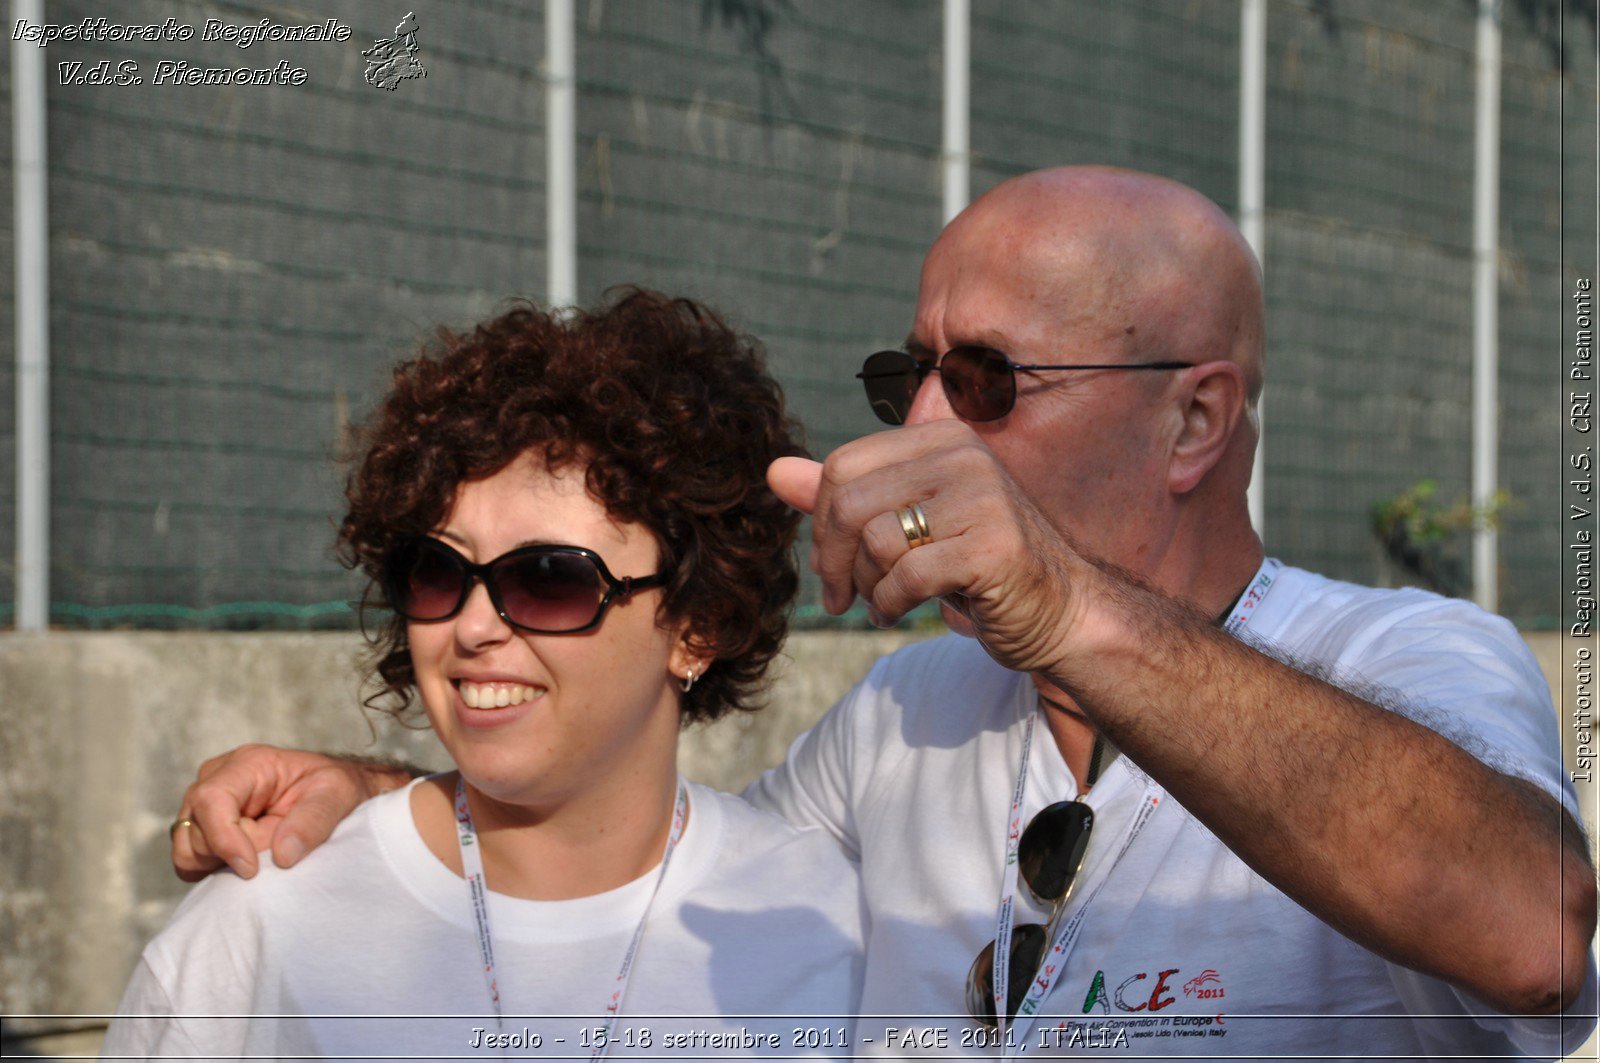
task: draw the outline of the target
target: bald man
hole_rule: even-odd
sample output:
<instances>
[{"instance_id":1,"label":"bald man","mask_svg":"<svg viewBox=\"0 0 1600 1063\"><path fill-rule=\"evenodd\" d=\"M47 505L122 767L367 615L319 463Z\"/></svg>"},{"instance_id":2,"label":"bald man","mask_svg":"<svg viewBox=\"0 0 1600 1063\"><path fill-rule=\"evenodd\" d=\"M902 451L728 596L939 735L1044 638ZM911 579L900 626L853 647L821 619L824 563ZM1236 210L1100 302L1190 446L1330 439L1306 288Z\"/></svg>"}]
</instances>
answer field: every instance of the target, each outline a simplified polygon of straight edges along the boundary
<instances>
[{"instance_id":1,"label":"bald man","mask_svg":"<svg viewBox=\"0 0 1600 1063\"><path fill-rule=\"evenodd\" d=\"M879 625L935 598L956 634L887 657L746 795L796 822L826 828L861 861L872 921L862 1013L909 1017L861 1022L862 1052L1128 1049L1145 1055L1563 1055L1593 1027L1595 883L1560 760L1555 716L1539 670L1509 624L1460 601L1339 584L1265 558L1246 507L1264 362L1259 268L1236 228L1212 202L1178 183L1123 170L1077 166L1028 174L997 186L950 223L927 256L907 349L872 357L861 373L875 411L900 427L841 446L822 464L783 458L768 476L775 492L813 515L813 562L832 613L861 598ZM290 859L365 792L392 784L379 773L259 747L209 764L184 801L200 828L177 833L174 861L189 875L213 866L212 849L249 873L257 841ZM244 804L290 814L275 837L233 825Z\"/></svg>"}]
</instances>

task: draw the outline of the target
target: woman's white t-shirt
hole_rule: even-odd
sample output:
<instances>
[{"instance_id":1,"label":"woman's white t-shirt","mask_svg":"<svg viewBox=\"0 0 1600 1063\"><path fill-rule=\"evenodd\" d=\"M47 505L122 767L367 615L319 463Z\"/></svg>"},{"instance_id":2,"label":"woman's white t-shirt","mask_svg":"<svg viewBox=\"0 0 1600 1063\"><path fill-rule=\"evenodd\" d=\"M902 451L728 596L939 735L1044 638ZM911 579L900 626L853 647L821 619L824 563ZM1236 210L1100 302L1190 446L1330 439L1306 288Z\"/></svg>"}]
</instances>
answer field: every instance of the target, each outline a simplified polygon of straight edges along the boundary
<instances>
[{"instance_id":1,"label":"woman's white t-shirt","mask_svg":"<svg viewBox=\"0 0 1600 1063\"><path fill-rule=\"evenodd\" d=\"M504 1023L493 1018L466 884L431 853L412 823L409 787L368 801L290 872L265 861L251 881L220 873L195 888L142 956L103 1046L105 1056L463 1056L588 1054L640 915L649 907L645 933L612 1039L612 1055L740 1055L844 1054L861 985L863 933L858 870L820 829L800 830L725 793L690 783L690 820L653 904L656 870L610 892L568 901L534 901L490 893L490 915Z\"/></svg>"}]
</instances>

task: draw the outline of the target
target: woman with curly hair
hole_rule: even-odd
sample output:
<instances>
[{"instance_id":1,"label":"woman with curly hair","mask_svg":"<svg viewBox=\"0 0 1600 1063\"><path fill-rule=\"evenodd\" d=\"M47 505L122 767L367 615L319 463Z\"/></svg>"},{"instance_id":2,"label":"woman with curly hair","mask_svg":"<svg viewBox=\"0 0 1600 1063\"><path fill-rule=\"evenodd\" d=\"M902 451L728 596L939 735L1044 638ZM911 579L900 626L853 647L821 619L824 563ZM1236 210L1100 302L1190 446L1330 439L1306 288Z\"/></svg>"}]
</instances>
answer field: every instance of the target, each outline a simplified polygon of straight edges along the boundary
<instances>
[{"instance_id":1,"label":"woman with curly hair","mask_svg":"<svg viewBox=\"0 0 1600 1063\"><path fill-rule=\"evenodd\" d=\"M797 516L766 489L764 471L776 456L803 453L757 347L696 303L633 290L598 310L563 317L521 306L464 334L442 332L436 349L396 368L391 391L369 425L365 457L349 480L340 552L373 580L391 611L375 643L373 704L403 715L417 701L458 769L371 800L291 874L266 864L253 880L219 874L192 892L144 955L105 1043L108 1054L467 1055L486 1051L759 1054L845 1046L844 1016L857 1002L862 932L856 872L831 841L677 776L677 736L686 723L756 708L766 667L781 647L797 582L791 555ZM793 1043L794 1021L765 1030L752 1016L817 1015L828 1036Z\"/></svg>"}]
</instances>

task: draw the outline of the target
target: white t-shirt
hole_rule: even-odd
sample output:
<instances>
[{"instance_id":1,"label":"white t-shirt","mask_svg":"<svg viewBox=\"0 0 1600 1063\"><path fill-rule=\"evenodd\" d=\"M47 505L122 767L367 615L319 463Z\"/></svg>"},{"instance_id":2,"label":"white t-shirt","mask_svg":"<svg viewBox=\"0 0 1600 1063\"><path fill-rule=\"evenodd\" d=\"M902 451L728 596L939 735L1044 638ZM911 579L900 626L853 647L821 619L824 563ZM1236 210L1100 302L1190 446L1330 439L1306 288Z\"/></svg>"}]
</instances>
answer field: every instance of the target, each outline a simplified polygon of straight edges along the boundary
<instances>
[{"instance_id":1,"label":"white t-shirt","mask_svg":"<svg viewBox=\"0 0 1600 1063\"><path fill-rule=\"evenodd\" d=\"M542 902L490 893L489 914L505 1023L497 1028L487 991L467 885L432 854L413 825L409 787L366 802L291 872L265 861L252 881L218 873L190 892L168 925L146 948L105 1040L103 1054L140 1056L498 1056L493 1037L503 1032L511 1054L586 1056L641 913L650 904L647 925L612 1040L612 1055L720 1056L838 1054L859 995L863 928L857 870L823 831L797 829L731 795L690 783L690 819L654 902L648 903L658 870L612 891L582 899Z\"/></svg>"},{"instance_id":2,"label":"white t-shirt","mask_svg":"<svg viewBox=\"0 0 1600 1063\"><path fill-rule=\"evenodd\" d=\"M1027 1054L1039 1054L1042 1028L1048 1051L1082 1049L1153 1055L1227 1054L1244 1056L1469 1054L1560 1055L1580 1045L1594 1019L1559 1019L1505 1020L1437 979L1390 964L1340 935L1257 875L1172 799L1164 797L1120 862L1115 859L1146 796L1145 776L1124 757L1113 762L1089 795L1097 820L1066 918L1092 899L1079 936L1028 1040ZM890 1053L970 1047L976 1027L967 1017L963 990L971 961L994 936L1012 787L1021 761L1024 724L1037 705L1029 678L998 667L975 641L954 636L908 647L879 662L865 680L789 751L786 763L755 782L746 796L798 824L823 825L861 860L870 926L862 1013L907 1017L857 1025L864 1050ZM1250 623L1249 635L1288 649L1298 660L1332 665L1339 679L1396 688L1417 720L1456 739L1498 769L1531 779L1576 814L1575 798L1562 772L1555 716L1539 668L1510 624L1471 605L1418 591L1377 591L1285 568ZM1024 823L1044 805L1076 796L1077 786L1044 726L1036 728L1022 809ZM1048 915L1020 889L1017 923L1044 922ZM1593 965L1583 1000L1572 1012L1595 1010Z\"/></svg>"}]
</instances>

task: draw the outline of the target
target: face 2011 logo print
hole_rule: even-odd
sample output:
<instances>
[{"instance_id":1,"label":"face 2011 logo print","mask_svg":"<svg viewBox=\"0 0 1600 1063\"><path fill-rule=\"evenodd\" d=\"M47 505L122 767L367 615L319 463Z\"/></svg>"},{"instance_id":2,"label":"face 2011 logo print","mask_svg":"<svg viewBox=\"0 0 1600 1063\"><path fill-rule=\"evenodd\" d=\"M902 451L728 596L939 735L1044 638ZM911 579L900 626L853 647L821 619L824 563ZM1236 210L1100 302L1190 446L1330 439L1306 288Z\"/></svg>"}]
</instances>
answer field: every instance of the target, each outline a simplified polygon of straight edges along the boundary
<instances>
[{"instance_id":1,"label":"face 2011 logo print","mask_svg":"<svg viewBox=\"0 0 1600 1063\"><path fill-rule=\"evenodd\" d=\"M1183 992L1186 997L1194 996L1200 999L1222 998L1224 994L1219 973L1214 969L1206 969L1183 985ZM1207 988L1213 984L1216 988Z\"/></svg>"},{"instance_id":2,"label":"face 2011 logo print","mask_svg":"<svg viewBox=\"0 0 1600 1063\"><path fill-rule=\"evenodd\" d=\"M1151 972L1136 972L1116 985L1114 992L1109 992L1105 972L1097 971L1086 993L1082 1011L1087 1014L1097 1005L1104 1014L1111 1014L1113 1002L1118 1010L1125 1012L1158 1012L1176 1002L1168 987L1173 976L1179 972L1177 968L1157 972L1148 998L1143 998L1142 992L1136 994L1134 987L1152 977ZM1197 1000L1224 999L1225 993L1220 974L1216 969L1208 968L1182 984L1183 997Z\"/></svg>"}]
</instances>

